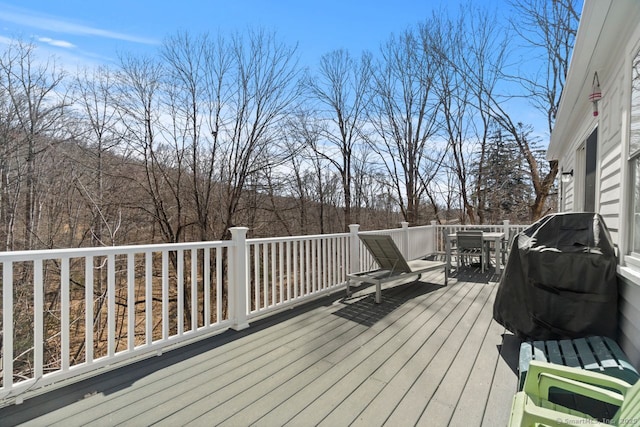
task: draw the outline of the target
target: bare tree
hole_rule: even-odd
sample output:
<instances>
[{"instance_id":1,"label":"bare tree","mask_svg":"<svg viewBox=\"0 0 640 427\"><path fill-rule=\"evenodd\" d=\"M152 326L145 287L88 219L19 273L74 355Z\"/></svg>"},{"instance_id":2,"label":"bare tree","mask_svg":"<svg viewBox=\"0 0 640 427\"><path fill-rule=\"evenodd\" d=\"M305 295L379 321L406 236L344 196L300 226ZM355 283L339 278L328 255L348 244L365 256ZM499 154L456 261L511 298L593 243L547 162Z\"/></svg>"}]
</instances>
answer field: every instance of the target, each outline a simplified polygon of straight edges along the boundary
<instances>
[{"instance_id":1,"label":"bare tree","mask_svg":"<svg viewBox=\"0 0 640 427\"><path fill-rule=\"evenodd\" d=\"M372 159L376 153L369 152L354 158L353 166L354 174L353 178L354 196L355 216L355 223L360 224L366 224L370 227L375 228L383 228L396 227L401 220L397 213L397 209L392 208L389 204L379 202L393 200L391 193L393 187L385 174L375 169L375 163Z\"/></svg>"},{"instance_id":2,"label":"bare tree","mask_svg":"<svg viewBox=\"0 0 640 427\"><path fill-rule=\"evenodd\" d=\"M467 8L461 8L456 20L447 19L445 14L435 14L427 25L431 31L426 32L425 44L436 50L439 58L437 70L438 76L437 91L440 97L443 120L442 133L447 140L453 162L452 169L457 178L461 205L464 209L461 221L475 223L484 223L486 196L483 186L488 145L489 130L492 120L487 106L498 84L500 75L498 70L502 65L505 57L506 37L500 30L494 17L484 10L477 9L467 14Z\"/></svg>"},{"instance_id":3,"label":"bare tree","mask_svg":"<svg viewBox=\"0 0 640 427\"><path fill-rule=\"evenodd\" d=\"M405 220L414 225L419 221L419 211L420 201L427 189L423 175L433 176L440 165L441 153L444 148L439 148L433 139L439 127L438 112L440 101L434 90L434 77L437 63L430 50L426 49L422 42L422 35L411 30L407 30L399 36L393 36L381 47L381 59L374 74L373 91L373 99L369 113L369 118L375 129L375 134L370 139L370 145L378 154L380 160L393 183L395 196L398 201Z\"/></svg>"},{"instance_id":4,"label":"bare tree","mask_svg":"<svg viewBox=\"0 0 640 427\"><path fill-rule=\"evenodd\" d=\"M295 48L284 45L276 39L275 35L262 31L250 31L246 37L237 34L232 40L230 45L234 72L230 76L227 89L230 95L222 113L224 124L217 132L221 132L224 143L222 155L226 161L223 165L221 181L224 187L222 220L225 230L236 224L246 183L249 177L268 166L280 163L284 160L278 147L281 140L284 136L284 125L288 112L294 107L298 97L297 82L298 71L295 61Z\"/></svg>"},{"instance_id":5,"label":"bare tree","mask_svg":"<svg viewBox=\"0 0 640 427\"><path fill-rule=\"evenodd\" d=\"M21 191L21 181L23 165L22 157L18 148L16 114L8 88L8 75L3 72L0 76L0 184L0 221L2 225L2 241L4 250L10 250L14 248L16 215L18 215L18 204Z\"/></svg>"},{"instance_id":6,"label":"bare tree","mask_svg":"<svg viewBox=\"0 0 640 427\"><path fill-rule=\"evenodd\" d=\"M81 196L87 203L92 214L90 231L93 244L104 245L112 245L116 243L116 236L122 224L123 201L119 194L121 190L122 178L110 185L108 178L118 178L112 162L118 157L126 161L126 151L121 148L121 136L117 129L119 118L114 97L116 89L116 80L109 69L104 66L91 70L84 70L76 76L74 86L76 102L80 109L86 129L81 137L86 138L85 153L87 157L84 171L77 171L72 178Z\"/></svg>"},{"instance_id":7,"label":"bare tree","mask_svg":"<svg viewBox=\"0 0 640 427\"><path fill-rule=\"evenodd\" d=\"M121 126L124 132L122 138L128 141L133 157L143 165L143 173L133 179L147 195L149 199L137 201L136 208L149 215L159 227L163 242L171 243L180 242L190 221L186 217L184 202L185 161L186 151L180 141L172 141L166 138L164 118L165 108L162 80L164 68L159 62L151 58L126 56L122 58L118 76L117 105Z\"/></svg>"},{"instance_id":8,"label":"bare tree","mask_svg":"<svg viewBox=\"0 0 640 427\"><path fill-rule=\"evenodd\" d=\"M290 190L289 194L298 201L298 234L307 234L317 232L321 234L325 232L325 196L323 172L326 168L327 161L316 154L323 131L323 126L320 120L312 116L311 111L301 110L292 115L287 123L287 132L286 145L290 156L288 180ZM314 220L317 215L318 221L317 228Z\"/></svg>"},{"instance_id":9,"label":"bare tree","mask_svg":"<svg viewBox=\"0 0 640 427\"><path fill-rule=\"evenodd\" d=\"M317 144L313 147L317 155L322 157L332 164L341 176L344 210L344 224L345 230L352 221L352 181L354 156L359 148L358 144L363 142L363 138L367 104L369 83L371 76L371 54L363 54L360 60L354 60L346 50L337 50L320 57L319 75L306 79L306 86L312 97L328 110L319 112L321 117L326 118L327 124L324 135L328 144Z\"/></svg>"},{"instance_id":10,"label":"bare tree","mask_svg":"<svg viewBox=\"0 0 640 427\"><path fill-rule=\"evenodd\" d=\"M521 71L517 76L505 75L505 78L520 83L526 92L526 99L535 107L544 113L547 118L548 130L552 130L559 105L560 98L567 74L570 57L579 21L577 0L526 0L511 2L516 12L513 27L526 47L530 49L530 54L527 58L526 68L531 69L531 64L536 62L541 65L531 74ZM503 99L493 96L489 105L492 116L516 141L527 163L535 196L530 206L530 219L534 220L546 214L547 199L553 187L558 171L557 161L551 161L548 168L542 167L530 145L531 140L523 137L521 121L517 120Z\"/></svg>"},{"instance_id":11,"label":"bare tree","mask_svg":"<svg viewBox=\"0 0 640 427\"><path fill-rule=\"evenodd\" d=\"M460 56L467 54L465 46L464 34L462 30L464 20L453 22L444 16L434 17L427 25L436 31L425 32L426 38L424 43L435 47L438 57L436 72L438 76L438 83L435 89L441 101L441 108L443 119L442 134L447 142L447 147L450 152L450 168L457 178L456 182L463 214L460 220L464 223L467 219L472 223L478 222L476 207L472 193L473 183L470 178L474 149L470 142L477 144L478 139L474 132L474 120L477 111L470 102L473 95L462 65Z\"/></svg>"},{"instance_id":12,"label":"bare tree","mask_svg":"<svg viewBox=\"0 0 640 427\"><path fill-rule=\"evenodd\" d=\"M533 59L540 60L540 67L532 70L529 61L520 69L516 79L525 90L525 95L532 105L546 115L549 134L552 131L559 105L560 99L565 83L579 19L579 2L575 0L521 0L523 1L509 1L515 12L511 22L514 30L524 44L523 48L529 53Z\"/></svg>"},{"instance_id":13,"label":"bare tree","mask_svg":"<svg viewBox=\"0 0 640 427\"><path fill-rule=\"evenodd\" d=\"M38 172L39 162L44 154L52 144L68 139L64 124L65 112L70 103L63 85L65 73L58 68L53 60L41 61L36 56L34 45L20 41L12 41L0 57L1 91L8 107L5 113L11 124L8 130L14 139L15 149L24 160L24 166L13 170L21 172L16 177L20 183L20 187L15 195L24 195L24 249L33 249L38 236L39 185L40 181Z\"/></svg>"},{"instance_id":14,"label":"bare tree","mask_svg":"<svg viewBox=\"0 0 640 427\"><path fill-rule=\"evenodd\" d=\"M219 185L217 173L222 167L225 160L221 156L223 129L230 118L224 117L225 108L232 99L231 76L234 58L230 45L221 37L214 38L207 34L195 36L185 32L167 38L162 48L162 57L165 63L165 78L168 94L168 108L172 124L167 133L173 144L181 144L186 151L185 164L189 175L190 191L186 195L195 214L195 223L198 229L196 238L203 240L210 239L220 231L214 229L221 217L221 210L216 208L216 190Z\"/></svg>"}]
</instances>

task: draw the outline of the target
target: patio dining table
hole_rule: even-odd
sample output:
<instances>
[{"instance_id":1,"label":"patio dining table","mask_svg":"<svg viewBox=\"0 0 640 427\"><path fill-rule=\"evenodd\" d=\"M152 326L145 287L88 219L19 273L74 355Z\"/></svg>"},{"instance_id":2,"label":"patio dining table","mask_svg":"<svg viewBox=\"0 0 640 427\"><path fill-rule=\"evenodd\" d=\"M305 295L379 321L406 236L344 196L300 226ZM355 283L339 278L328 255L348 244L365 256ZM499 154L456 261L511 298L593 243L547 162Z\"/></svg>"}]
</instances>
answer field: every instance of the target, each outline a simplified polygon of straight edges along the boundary
<instances>
[{"instance_id":1,"label":"patio dining table","mask_svg":"<svg viewBox=\"0 0 640 427\"><path fill-rule=\"evenodd\" d=\"M483 231L483 240L494 241L495 252L495 266L496 272L501 272L503 267L501 262L502 258L502 243L505 238L505 232L489 232ZM445 233L445 247L447 270L451 270L452 242L456 241L457 237L456 233Z\"/></svg>"}]
</instances>

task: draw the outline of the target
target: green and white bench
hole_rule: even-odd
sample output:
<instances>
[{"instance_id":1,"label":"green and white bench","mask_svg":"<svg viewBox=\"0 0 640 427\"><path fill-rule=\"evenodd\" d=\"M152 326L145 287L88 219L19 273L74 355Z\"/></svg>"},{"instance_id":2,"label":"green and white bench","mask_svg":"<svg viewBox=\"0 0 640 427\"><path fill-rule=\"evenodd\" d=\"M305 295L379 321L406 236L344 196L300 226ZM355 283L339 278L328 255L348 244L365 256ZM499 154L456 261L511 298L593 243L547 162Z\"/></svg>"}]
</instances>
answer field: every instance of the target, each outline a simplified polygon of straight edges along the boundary
<instances>
[{"instance_id":1,"label":"green and white bench","mask_svg":"<svg viewBox=\"0 0 640 427\"><path fill-rule=\"evenodd\" d=\"M598 336L569 340L525 341L521 344L519 358L519 392L523 387L525 379L531 360L535 360L583 369L604 374L621 379L631 384L636 383L640 375L616 342L610 338ZM574 409L582 410L585 406L592 407L594 402L585 402L562 393L556 393L552 402ZM606 414L612 410L608 408L593 409L599 414Z\"/></svg>"},{"instance_id":2,"label":"green and white bench","mask_svg":"<svg viewBox=\"0 0 640 427\"><path fill-rule=\"evenodd\" d=\"M598 372L622 379L632 384L636 382L640 376L616 342L606 337L596 336L592 337L568 340L526 341L521 344L519 360L519 389L521 391L530 360L538 360Z\"/></svg>"}]
</instances>

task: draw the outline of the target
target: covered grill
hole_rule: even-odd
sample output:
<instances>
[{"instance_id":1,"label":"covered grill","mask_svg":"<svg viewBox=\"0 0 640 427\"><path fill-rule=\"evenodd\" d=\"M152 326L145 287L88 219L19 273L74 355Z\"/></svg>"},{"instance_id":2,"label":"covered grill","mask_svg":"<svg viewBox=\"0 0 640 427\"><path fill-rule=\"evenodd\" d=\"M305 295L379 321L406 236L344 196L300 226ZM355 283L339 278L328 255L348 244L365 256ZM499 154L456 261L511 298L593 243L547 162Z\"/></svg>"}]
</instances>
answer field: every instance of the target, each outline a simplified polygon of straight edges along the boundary
<instances>
[{"instance_id":1,"label":"covered grill","mask_svg":"<svg viewBox=\"0 0 640 427\"><path fill-rule=\"evenodd\" d=\"M613 243L602 217L596 213L564 213L546 216L516 236L512 243L506 267L501 279L494 304L494 319L522 339L540 340L574 338L596 335L602 335L615 339L617 334L617 303L618 299L616 269L617 261Z\"/></svg>"}]
</instances>

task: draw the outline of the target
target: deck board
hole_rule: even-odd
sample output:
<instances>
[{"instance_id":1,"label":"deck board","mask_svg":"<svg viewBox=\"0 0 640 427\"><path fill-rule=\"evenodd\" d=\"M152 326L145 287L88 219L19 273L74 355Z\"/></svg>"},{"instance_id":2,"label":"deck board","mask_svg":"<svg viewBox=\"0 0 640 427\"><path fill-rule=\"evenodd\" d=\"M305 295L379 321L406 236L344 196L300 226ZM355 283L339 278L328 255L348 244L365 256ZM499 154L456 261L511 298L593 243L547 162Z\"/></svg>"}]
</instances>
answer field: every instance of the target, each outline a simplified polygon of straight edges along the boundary
<instances>
[{"instance_id":1,"label":"deck board","mask_svg":"<svg viewBox=\"0 0 640 427\"><path fill-rule=\"evenodd\" d=\"M474 313L475 319L462 343L460 349L452 363L448 368L436 392L427 405L419 420L419 425L449 425L454 412L465 388L468 384L481 348L488 329L492 321L491 311L486 306L492 301L489 297L492 290L485 288L487 295L478 302L483 305L479 309L478 313ZM467 415L464 425L478 425L482 418L473 419ZM467 328L467 324L460 327Z\"/></svg>"},{"instance_id":2,"label":"deck board","mask_svg":"<svg viewBox=\"0 0 640 427\"><path fill-rule=\"evenodd\" d=\"M375 348L378 343L372 342L371 346L362 348L363 362L352 370L349 375L341 379L337 386L327 389L324 394L315 400L292 420L292 425L299 424L306 420L316 424L322 421L318 416L329 412L342 402L346 401L356 385L363 382L371 375L375 378L388 383L385 389L389 388L389 381L376 375L378 369L384 369L388 372L398 372L397 368L385 369L387 363L395 363L402 371L416 355L423 340L419 333L428 333L436 327L432 313L443 312L434 308L430 310L423 310L420 316L408 322L397 322L386 328L380 336L384 336L386 340L383 347ZM385 399L384 406L394 405L394 399L402 396L398 391L393 399ZM352 369L347 360L345 371ZM405 352L396 352L397 348L402 348ZM396 345L387 345L391 342ZM417 371L413 376L418 375ZM411 350L416 346L416 350Z\"/></svg>"},{"instance_id":3,"label":"deck board","mask_svg":"<svg viewBox=\"0 0 640 427\"><path fill-rule=\"evenodd\" d=\"M492 384L494 373L494 369L500 356L498 351L498 347L502 342L501 334L505 331L500 325L493 321L489 325L483 340L483 341L464 388L458 400L452 417L449 425L463 427L469 425L481 425L484 418L488 400L488 391ZM495 402L496 405L504 405L504 402Z\"/></svg>"},{"instance_id":4,"label":"deck board","mask_svg":"<svg viewBox=\"0 0 640 427\"><path fill-rule=\"evenodd\" d=\"M480 284L474 284L472 289L459 304L439 330L439 337L442 337L442 342L435 343L427 341L426 345L422 347L421 357L415 358L415 362L407 374L410 375L413 370L420 374L409 390L386 421L391 425L413 425L417 424L424 411L436 397L436 393L442 388L447 388L451 386L443 380L450 371L456 378L460 375L453 366L453 362L460 351L490 292L489 288ZM431 357L430 363L420 372L420 365L426 357ZM431 350L435 347L439 347L437 353L431 356ZM447 425L443 420L441 424L435 421L432 425Z\"/></svg>"},{"instance_id":5,"label":"deck board","mask_svg":"<svg viewBox=\"0 0 640 427\"><path fill-rule=\"evenodd\" d=\"M424 276L420 282L385 286L382 304L374 304L374 287L360 287L350 299L337 294L254 323L244 331L232 331L27 400L23 404L0 409L0 424L5 425L152 425L304 426L311 425L339 426L410 425L492 426L506 425L517 380L514 365L517 361L516 340L503 340L504 329L492 320L492 309L497 283L488 281L492 274L473 272L451 277L447 288L435 284L444 282L442 273L434 271Z\"/></svg>"}]
</instances>

